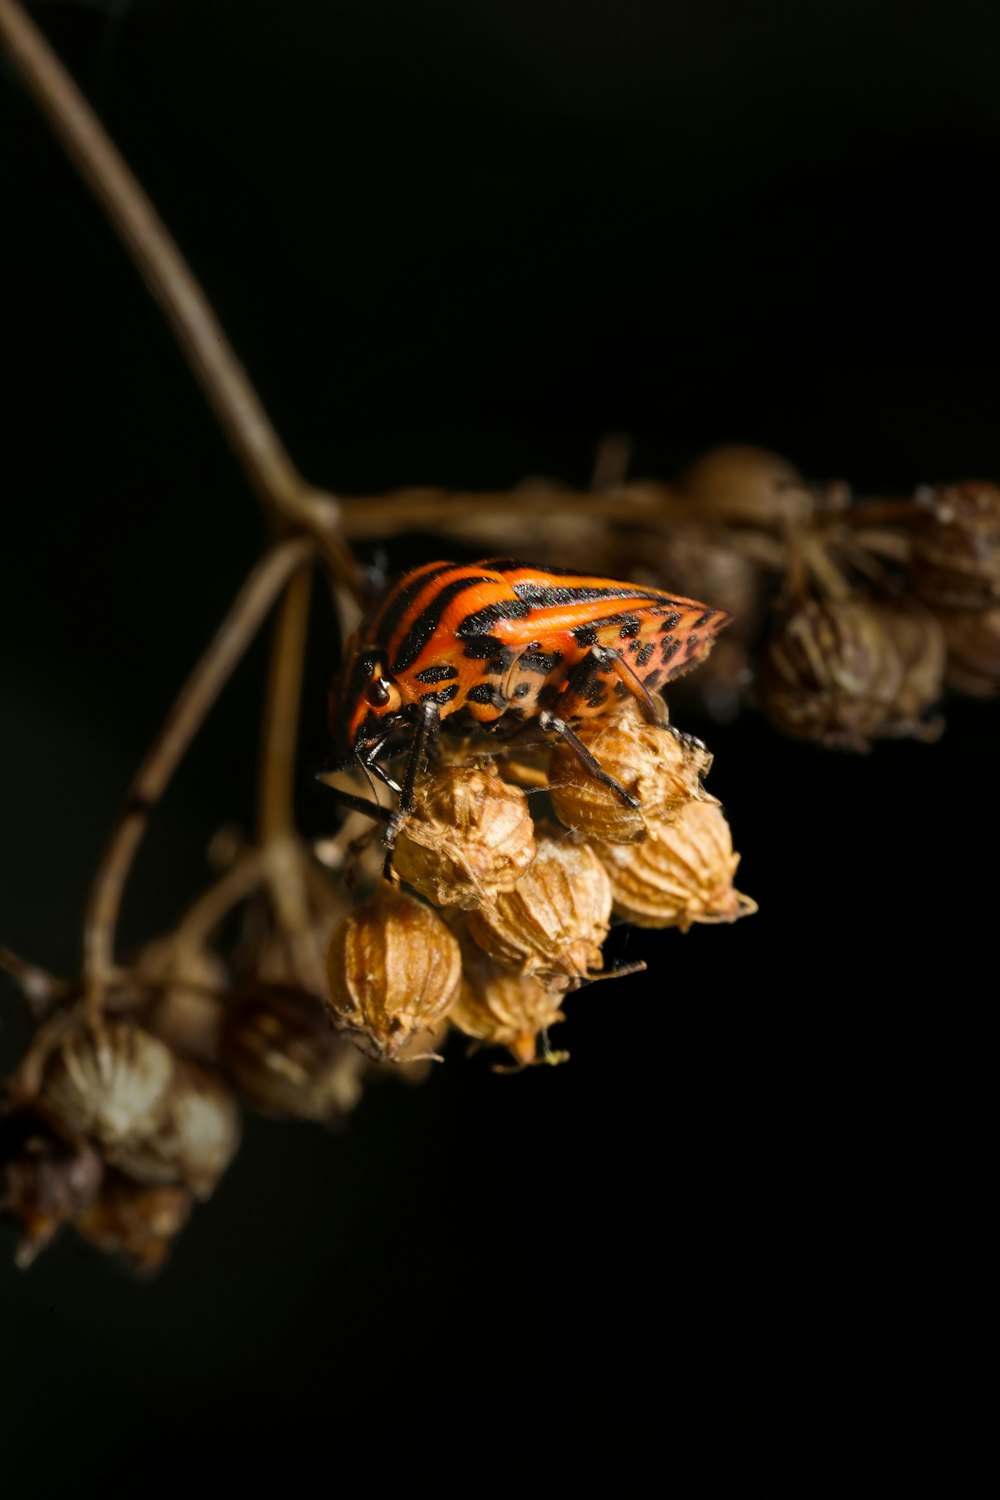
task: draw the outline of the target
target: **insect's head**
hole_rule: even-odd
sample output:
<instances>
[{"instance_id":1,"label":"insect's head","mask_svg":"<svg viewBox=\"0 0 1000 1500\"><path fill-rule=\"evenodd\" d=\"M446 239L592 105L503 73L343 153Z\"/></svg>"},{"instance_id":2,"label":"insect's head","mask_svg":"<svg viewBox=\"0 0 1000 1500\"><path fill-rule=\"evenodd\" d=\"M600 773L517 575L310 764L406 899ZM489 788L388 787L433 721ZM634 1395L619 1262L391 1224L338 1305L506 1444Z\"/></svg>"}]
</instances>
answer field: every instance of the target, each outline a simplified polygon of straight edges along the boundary
<instances>
[{"instance_id":1,"label":"insect's head","mask_svg":"<svg viewBox=\"0 0 1000 1500\"><path fill-rule=\"evenodd\" d=\"M338 769L346 769L364 758L366 750L382 741L402 717L403 701L399 686L389 674L387 656L379 648L360 647L349 653L344 671L332 684L330 695L330 727L333 740L333 757Z\"/></svg>"}]
</instances>

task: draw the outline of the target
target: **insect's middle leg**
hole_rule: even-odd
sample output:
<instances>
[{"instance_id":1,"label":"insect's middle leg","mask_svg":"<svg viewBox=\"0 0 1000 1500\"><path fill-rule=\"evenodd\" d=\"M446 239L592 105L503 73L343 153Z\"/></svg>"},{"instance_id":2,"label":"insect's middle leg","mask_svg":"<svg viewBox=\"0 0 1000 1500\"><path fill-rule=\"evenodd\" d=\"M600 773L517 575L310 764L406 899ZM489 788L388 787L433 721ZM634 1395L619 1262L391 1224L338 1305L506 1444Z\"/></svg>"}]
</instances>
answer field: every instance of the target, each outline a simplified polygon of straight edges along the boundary
<instances>
[{"instance_id":1,"label":"insect's middle leg","mask_svg":"<svg viewBox=\"0 0 1000 1500\"><path fill-rule=\"evenodd\" d=\"M639 800L625 789L619 782L602 768L599 762L562 718L547 710L540 711L538 722L542 730L556 734L568 744L581 762L594 777L612 790L625 805L631 808L638 808L640 804Z\"/></svg>"}]
</instances>

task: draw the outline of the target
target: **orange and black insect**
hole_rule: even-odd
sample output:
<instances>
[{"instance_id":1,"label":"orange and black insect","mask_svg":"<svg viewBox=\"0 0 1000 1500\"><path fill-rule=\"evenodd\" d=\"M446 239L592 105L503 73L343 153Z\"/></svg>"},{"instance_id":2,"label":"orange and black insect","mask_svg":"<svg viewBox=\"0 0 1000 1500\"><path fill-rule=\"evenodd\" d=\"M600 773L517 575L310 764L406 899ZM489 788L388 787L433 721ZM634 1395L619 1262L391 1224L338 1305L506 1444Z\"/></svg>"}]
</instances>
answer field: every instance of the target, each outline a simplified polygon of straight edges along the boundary
<instances>
[{"instance_id":1,"label":"orange and black insect","mask_svg":"<svg viewBox=\"0 0 1000 1500\"><path fill-rule=\"evenodd\" d=\"M397 814L339 791L339 799L389 823L391 835L399 815L411 809L415 779L442 724L466 732L477 727L505 738L529 724L567 740L590 771L631 807L637 801L602 769L573 732L573 725L610 711L630 694L651 723L661 719L651 693L703 661L730 615L707 605L657 589L574 572L555 571L507 559L477 563L431 562L401 577L384 591L346 644L344 670L330 692L330 726L335 748L328 769L362 768L400 794ZM409 751L401 786L388 775L380 761L400 748L401 735Z\"/></svg>"}]
</instances>

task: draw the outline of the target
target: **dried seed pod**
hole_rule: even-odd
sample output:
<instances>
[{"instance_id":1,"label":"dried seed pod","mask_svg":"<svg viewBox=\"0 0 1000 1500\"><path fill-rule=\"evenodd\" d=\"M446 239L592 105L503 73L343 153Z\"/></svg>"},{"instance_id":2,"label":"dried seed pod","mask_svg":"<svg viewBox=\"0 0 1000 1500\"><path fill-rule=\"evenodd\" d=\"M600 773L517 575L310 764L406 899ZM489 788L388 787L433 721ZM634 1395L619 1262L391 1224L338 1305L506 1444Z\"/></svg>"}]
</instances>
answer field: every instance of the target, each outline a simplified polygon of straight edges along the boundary
<instances>
[{"instance_id":1,"label":"dried seed pod","mask_svg":"<svg viewBox=\"0 0 1000 1500\"><path fill-rule=\"evenodd\" d=\"M152 988L152 997L144 1016L145 1026L173 1050L198 1060L210 1060L216 1055L223 1012L222 994L228 984L225 966L217 954L204 947L180 946L168 937L148 944L141 951L134 966L135 977Z\"/></svg>"},{"instance_id":2,"label":"dried seed pod","mask_svg":"<svg viewBox=\"0 0 1000 1500\"><path fill-rule=\"evenodd\" d=\"M243 994L231 1008L222 1040L222 1059L245 1100L258 1112L272 1117L329 1121L349 1112L361 1095L361 1075L366 1065L358 1050L334 1031L324 1007L310 994L285 987L260 985Z\"/></svg>"},{"instance_id":3,"label":"dried seed pod","mask_svg":"<svg viewBox=\"0 0 1000 1500\"><path fill-rule=\"evenodd\" d=\"M692 797L712 800L702 787L701 778L711 767L712 757L707 750L665 728L647 723L630 704L618 717L585 722L578 730L579 738L606 771L640 802L636 809L625 806L614 791L598 780L582 763L569 744L557 743L551 754L549 768L550 793L554 812L563 823L590 838L625 844L645 839L649 825L670 816Z\"/></svg>"},{"instance_id":4,"label":"dried seed pod","mask_svg":"<svg viewBox=\"0 0 1000 1500\"><path fill-rule=\"evenodd\" d=\"M713 449L700 456L676 478L675 487L679 494L696 505L700 516L730 523L768 527L809 520L813 510L813 499L800 474L788 460L772 452L746 445L725 445Z\"/></svg>"},{"instance_id":5,"label":"dried seed pod","mask_svg":"<svg viewBox=\"0 0 1000 1500\"><path fill-rule=\"evenodd\" d=\"M107 1146L153 1133L164 1118L176 1064L174 1055L164 1043L146 1031L125 1021L107 1021L98 1034L80 1029L63 1037L48 1059L37 1101L38 1110L58 1128L69 1134L89 1136Z\"/></svg>"},{"instance_id":6,"label":"dried seed pod","mask_svg":"<svg viewBox=\"0 0 1000 1500\"><path fill-rule=\"evenodd\" d=\"M1000 608L984 611L942 612L938 617L944 632L947 654L945 674L947 685L958 692L976 697L995 697L1000 691Z\"/></svg>"},{"instance_id":7,"label":"dried seed pod","mask_svg":"<svg viewBox=\"0 0 1000 1500\"><path fill-rule=\"evenodd\" d=\"M145 1186L117 1172L108 1172L98 1200L75 1216L72 1226L85 1241L102 1253L120 1258L135 1275L148 1276L160 1269L167 1257L177 1236L189 1218L193 1202L191 1192L183 1185Z\"/></svg>"},{"instance_id":8,"label":"dried seed pod","mask_svg":"<svg viewBox=\"0 0 1000 1500\"><path fill-rule=\"evenodd\" d=\"M69 1143L59 1138L46 1124L29 1111L21 1111L0 1123L0 1212L12 1218L22 1230L14 1261L22 1270L31 1264L69 1218L92 1202L100 1187L104 1165L95 1150L84 1142Z\"/></svg>"},{"instance_id":9,"label":"dried seed pod","mask_svg":"<svg viewBox=\"0 0 1000 1500\"><path fill-rule=\"evenodd\" d=\"M914 529L909 568L916 590L927 603L943 609L989 609L1000 603L1000 486L983 480L971 480L923 492L918 498L926 513L922 523Z\"/></svg>"},{"instance_id":10,"label":"dried seed pod","mask_svg":"<svg viewBox=\"0 0 1000 1500\"><path fill-rule=\"evenodd\" d=\"M475 766L448 765L417 787L414 808L398 834L392 866L399 876L439 906L454 905L469 909L494 901L499 892L511 890L536 853L533 826L525 792L501 778L495 764Z\"/></svg>"},{"instance_id":11,"label":"dried seed pod","mask_svg":"<svg viewBox=\"0 0 1000 1500\"><path fill-rule=\"evenodd\" d=\"M828 747L865 751L874 737L913 731L900 723L895 707L904 683L904 667L895 639L896 630L885 611L863 599L853 598L825 602L809 599L779 620L763 649L758 678L764 710L776 728L793 737L812 740Z\"/></svg>"},{"instance_id":12,"label":"dried seed pod","mask_svg":"<svg viewBox=\"0 0 1000 1500\"><path fill-rule=\"evenodd\" d=\"M219 1076L210 1070L178 1061L168 1097L164 1116L153 1131L107 1147L108 1160L136 1181L147 1184L183 1183L197 1199L208 1199L236 1153L240 1142L242 1122L237 1099Z\"/></svg>"},{"instance_id":13,"label":"dried seed pod","mask_svg":"<svg viewBox=\"0 0 1000 1500\"><path fill-rule=\"evenodd\" d=\"M598 845L597 850L611 881L615 915L635 925L652 928L676 927L686 932L693 924L731 922L758 909L752 899L735 890L733 880L740 858L733 850L730 827L719 805L691 800L670 823L661 823L644 844L632 849L613 844Z\"/></svg>"},{"instance_id":14,"label":"dried seed pod","mask_svg":"<svg viewBox=\"0 0 1000 1500\"><path fill-rule=\"evenodd\" d=\"M515 972L492 959L473 942L463 947L463 973L459 997L449 1016L450 1024L465 1035L483 1043L507 1047L519 1063L526 1065L535 1060L538 1034L566 1018L558 1006L565 986L554 989L543 984L538 979Z\"/></svg>"},{"instance_id":15,"label":"dried seed pod","mask_svg":"<svg viewBox=\"0 0 1000 1500\"><path fill-rule=\"evenodd\" d=\"M461 970L460 952L456 940L436 912L415 898L384 883L371 897L353 910L335 930L327 955L328 1005L335 1025L373 1059L397 1061L401 1050L413 1036L434 1027L447 1013L458 993Z\"/></svg>"},{"instance_id":16,"label":"dried seed pod","mask_svg":"<svg viewBox=\"0 0 1000 1500\"><path fill-rule=\"evenodd\" d=\"M900 663L901 675L880 732L929 740L938 738L943 728L943 719L926 720L925 716L943 695L946 655L945 637L941 624L933 613L914 599L901 599L895 605L877 605L879 616L891 638Z\"/></svg>"},{"instance_id":17,"label":"dried seed pod","mask_svg":"<svg viewBox=\"0 0 1000 1500\"><path fill-rule=\"evenodd\" d=\"M609 930L611 911L611 887L603 867L590 847L551 830L536 830L538 838L536 858L512 892L500 896L494 906L468 913L466 920L470 936L493 958L516 969L520 975L544 977L565 987L602 967L601 946Z\"/></svg>"}]
</instances>

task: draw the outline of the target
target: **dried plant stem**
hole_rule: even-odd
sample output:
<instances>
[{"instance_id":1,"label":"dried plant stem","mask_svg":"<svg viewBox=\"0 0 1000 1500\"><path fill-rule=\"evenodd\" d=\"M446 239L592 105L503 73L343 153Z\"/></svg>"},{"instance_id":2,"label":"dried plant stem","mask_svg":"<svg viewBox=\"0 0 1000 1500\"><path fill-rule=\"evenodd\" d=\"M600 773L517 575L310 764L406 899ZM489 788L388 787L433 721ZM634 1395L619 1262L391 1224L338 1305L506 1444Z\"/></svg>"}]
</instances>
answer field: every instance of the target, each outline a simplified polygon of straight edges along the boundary
<instances>
[{"instance_id":1,"label":"dried plant stem","mask_svg":"<svg viewBox=\"0 0 1000 1500\"><path fill-rule=\"evenodd\" d=\"M333 497L308 485L292 463L204 293L153 206L94 113L18 0L0 0L0 41L80 173L102 205L157 302L165 314L228 439L261 502L283 526L312 532L340 582L360 598L361 582L356 563L339 535L339 509Z\"/></svg>"},{"instance_id":2,"label":"dried plant stem","mask_svg":"<svg viewBox=\"0 0 1000 1500\"><path fill-rule=\"evenodd\" d=\"M459 524L468 529L478 519L529 517L567 515L614 521L622 525L648 525L670 520L692 520L697 510L664 483L639 481L597 491L578 491L555 484L526 484L509 491L469 493L420 488L399 490L376 496L339 498L343 533L354 540L384 538L402 531L446 529Z\"/></svg>"},{"instance_id":3,"label":"dried plant stem","mask_svg":"<svg viewBox=\"0 0 1000 1500\"><path fill-rule=\"evenodd\" d=\"M11 950L0 946L0 970L9 974L14 980L29 1003L36 1020L42 1019L57 1001L67 993L69 986L44 969L25 960Z\"/></svg>"},{"instance_id":4,"label":"dried plant stem","mask_svg":"<svg viewBox=\"0 0 1000 1500\"><path fill-rule=\"evenodd\" d=\"M255 566L209 646L185 684L157 738L133 779L123 812L111 836L93 881L84 921L83 970L89 1019L95 1022L101 1017L106 989L114 971L115 930L125 881L154 807L200 725L287 579L315 550L311 539L299 536L279 543Z\"/></svg>"}]
</instances>

